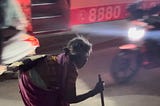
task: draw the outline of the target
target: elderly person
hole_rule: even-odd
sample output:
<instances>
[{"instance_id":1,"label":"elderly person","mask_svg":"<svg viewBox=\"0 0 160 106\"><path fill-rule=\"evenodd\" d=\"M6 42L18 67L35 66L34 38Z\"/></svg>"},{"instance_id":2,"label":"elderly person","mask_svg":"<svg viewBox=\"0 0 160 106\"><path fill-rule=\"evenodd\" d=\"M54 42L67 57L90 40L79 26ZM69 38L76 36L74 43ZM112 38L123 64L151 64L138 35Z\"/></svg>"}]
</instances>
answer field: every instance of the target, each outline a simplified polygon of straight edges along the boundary
<instances>
[{"instance_id":1,"label":"elderly person","mask_svg":"<svg viewBox=\"0 0 160 106\"><path fill-rule=\"evenodd\" d=\"M19 70L20 73L19 78L19 86L21 95L25 106L68 106L72 103L78 103L103 91L103 82L98 82L95 87L95 88L84 94L80 95L76 95L76 81L78 74L78 69L82 68L85 65L92 50L92 46L90 42L86 39L83 37L78 36L69 41L66 48L65 47L65 52L55 56L56 55L37 55L29 57L28 58L23 60L24 61L15 67L15 63L10 66L11 67Z\"/></svg>"}]
</instances>

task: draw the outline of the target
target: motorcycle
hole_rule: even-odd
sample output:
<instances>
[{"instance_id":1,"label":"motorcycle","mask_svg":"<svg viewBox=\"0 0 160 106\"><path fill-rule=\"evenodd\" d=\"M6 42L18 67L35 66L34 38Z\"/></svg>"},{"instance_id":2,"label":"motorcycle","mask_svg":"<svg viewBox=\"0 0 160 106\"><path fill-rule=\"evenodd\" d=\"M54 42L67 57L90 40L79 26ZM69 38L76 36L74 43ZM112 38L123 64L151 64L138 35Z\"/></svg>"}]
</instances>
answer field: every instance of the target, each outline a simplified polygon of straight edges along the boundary
<instances>
[{"instance_id":1,"label":"motorcycle","mask_svg":"<svg viewBox=\"0 0 160 106\"><path fill-rule=\"evenodd\" d=\"M123 83L127 82L133 78L140 69L142 67L146 68L144 69L149 69L154 68L160 66L160 38L157 38L159 37L153 34L159 34L157 33L157 29L155 30L154 28L146 29L145 27L141 26L134 26L129 28L128 33L129 43L121 46L119 47L119 51L115 56L112 61L111 68L111 74L115 81L119 83Z\"/></svg>"}]
</instances>

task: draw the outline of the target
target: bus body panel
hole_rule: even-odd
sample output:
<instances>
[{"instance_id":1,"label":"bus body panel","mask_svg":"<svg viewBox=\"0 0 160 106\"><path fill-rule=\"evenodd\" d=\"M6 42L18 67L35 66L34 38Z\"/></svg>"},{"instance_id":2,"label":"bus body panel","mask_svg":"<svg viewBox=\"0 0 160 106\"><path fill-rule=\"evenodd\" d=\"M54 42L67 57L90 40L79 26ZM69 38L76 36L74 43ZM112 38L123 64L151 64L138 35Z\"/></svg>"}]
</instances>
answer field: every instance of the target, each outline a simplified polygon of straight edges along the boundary
<instances>
[{"instance_id":1,"label":"bus body panel","mask_svg":"<svg viewBox=\"0 0 160 106\"><path fill-rule=\"evenodd\" d=\"M71 0L70 17L70 25L75 25L82 24L93 23L97 22L110 21L124 19L128 17L128 14L126 9L128 6L129 5L136 2L135 0L88 0L90 1L82 0ZM143 8L149 8L154 6L160 2L159 0L143 0Z\"/></svg>"}]
</instances>

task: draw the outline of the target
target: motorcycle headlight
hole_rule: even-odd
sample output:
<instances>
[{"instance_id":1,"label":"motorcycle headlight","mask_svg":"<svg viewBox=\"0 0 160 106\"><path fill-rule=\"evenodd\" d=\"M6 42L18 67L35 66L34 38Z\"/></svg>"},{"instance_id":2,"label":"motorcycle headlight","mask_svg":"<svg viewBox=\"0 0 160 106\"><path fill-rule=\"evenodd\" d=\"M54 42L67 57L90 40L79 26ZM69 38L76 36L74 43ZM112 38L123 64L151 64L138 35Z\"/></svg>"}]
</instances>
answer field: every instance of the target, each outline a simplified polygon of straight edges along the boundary
<instances>
[{"instance_id":1,"label":"motorcycle headlight","mask_svg":"<svg viewBox=\"0 0 160 106\"><path fill-rule=\"evenodd\" d=\"M129 40L134 41L138 41L144 37L146 31L144 30L146 29L141 28L133 27L129 29L128 32L128 36Z\"/></svg>"}]
</instances>

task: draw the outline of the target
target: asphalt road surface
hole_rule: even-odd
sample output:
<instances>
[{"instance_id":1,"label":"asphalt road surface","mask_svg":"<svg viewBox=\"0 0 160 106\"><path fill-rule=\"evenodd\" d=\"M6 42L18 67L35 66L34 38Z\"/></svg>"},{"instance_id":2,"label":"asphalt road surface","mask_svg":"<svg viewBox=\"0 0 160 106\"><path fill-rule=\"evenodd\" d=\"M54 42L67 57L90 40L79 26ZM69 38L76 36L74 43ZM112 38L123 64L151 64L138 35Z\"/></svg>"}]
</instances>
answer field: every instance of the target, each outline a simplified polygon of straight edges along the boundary
<instances>
[{"instance_id":1,"label":"asphalt road surface","mask_svg":"<svg viewBox=\"0 0 160 106\"><path fill-rule=\"evenodd\" d=\"M101 74L102 78L105 82L106 83L104 93L105 106L160 106L160 86L159 82L160 78L160 68L150 70L146 70L142 68L134 78L129 82L125 84L120 85L114 82L114 81L110 75L110 70L109 68L113 57L117 51L116 47L107 48L103 48L99 49L98 46L96 50L95 48L87 64L83 69L79 70L79 77L77 81L77 93L79 94L87 92L89 90L95 86L95 84L98 80L98 74ZM12 80L4 80L0 82L0 106L24 106L20 97L17 82L19 82L16 79ZM72 106L101 106L100 95L95 95L97 96L88 99L82 102L77 104L73 104Z\"/></svg>"},{"instance_id":2,"label":"asphalt road surface","mask_svg":"<svg viewBox=\"0 0 160 106\"><path fill-rule=\"evenodd\" d=\"M114 82L114 81L110 75L110 69L109 69L111 62L112 59L117 50L116 48L106 48L108 49L95 50L89 61L87 66L82 69L79 80L80 84L78 85L77 85L79 89L77 90L81 93L84 92L84 87L81 85L83 82L86 90L94 87L94 85L98 80L98 74L101 74L102 78L105 82L106 84L104 93L105 99L105 105L108 106L159 106L160 104L160 87L159 82L160 76L160 72L159 68L150 70L146 70L142 68L133 79L129 82L125 84L120 85ZM95 106L101 106L100 96L98 95L93 98L81 103L74 105L77 106L88 106L86 105Z\"/></svg>"}]
</instances>

